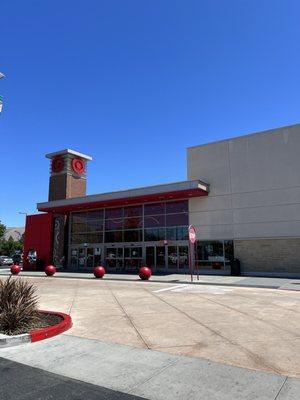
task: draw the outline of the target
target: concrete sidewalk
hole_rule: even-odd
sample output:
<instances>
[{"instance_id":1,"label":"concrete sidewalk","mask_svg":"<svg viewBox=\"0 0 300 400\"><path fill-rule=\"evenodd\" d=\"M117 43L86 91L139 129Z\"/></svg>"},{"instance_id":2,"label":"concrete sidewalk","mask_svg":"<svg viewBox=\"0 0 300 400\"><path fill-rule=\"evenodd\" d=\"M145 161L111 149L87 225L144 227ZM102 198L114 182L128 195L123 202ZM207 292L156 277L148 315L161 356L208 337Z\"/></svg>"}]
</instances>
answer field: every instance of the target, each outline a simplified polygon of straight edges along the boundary
<instances>
[{"instance_id":1,"label":"concrete sidewalk","mask_svg":"<svg viewBox=\"0 0 300 400\"><path fill-rule=\"evenodd\" d=\"M267 288L300 291L300 279L294 278L254 277L238 276L208 275L199 275L199 281L195 274L193 284L241 287ZM169 274L165 275L152 275L151 282L160 283L187 284L191 283L191 278L189 274ZM80 279L95 279L92 273L70 272L57 272L53 278L57 279L61 278ZM107 273L103 279L104 280L132 282L140 280L137 274L115 274ZM37 277L45 277L45 273L42 271L22 271L20 276ZM0 276L9 276L10 272L9 268L4 270L0 270Z\"/></svg>"},{"instance_id":2,"label":"concrete sidewalk","mask_svg":"<svg viewBox=\"0 0 300 400\"><path fill-rule=\"evenodd\" d=\"M21 363L69 378L152 400L202 400L298 400L300 396L300 380L284 376L220 364L202 359L170 355L156 351L140 349L128 346L104 343L99 341L80 338L68 335L61 335L55 338L31 344L0 350L0 357Z\"/></svg>"}]
</instances>

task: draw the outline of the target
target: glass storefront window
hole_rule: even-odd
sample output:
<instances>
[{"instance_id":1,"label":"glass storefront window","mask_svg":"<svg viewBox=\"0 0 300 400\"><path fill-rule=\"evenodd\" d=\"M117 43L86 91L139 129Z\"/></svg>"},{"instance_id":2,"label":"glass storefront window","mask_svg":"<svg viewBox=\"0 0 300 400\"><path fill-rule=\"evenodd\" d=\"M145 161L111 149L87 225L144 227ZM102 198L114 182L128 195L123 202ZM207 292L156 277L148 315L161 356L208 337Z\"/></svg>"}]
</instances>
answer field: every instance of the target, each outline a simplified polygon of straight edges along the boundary
<instances>
[{"instance_id":1,"label":"glass storefront window","mask_svg":"<svg viewBox=\"0 0 300 400\"><path fill-rule=\"evenodd\" d=\"M143 207L141 206L132 206L128 207L124 207L124 217L128 217L141 216L143 215Z\"/></svg>"},{"instance_id":2,"label":"glass storefront window","mask_svg":"<svg viewBox=\"0 0 300 400\"><path fill-rule=\"evenodd\" d=\"M168 214L177 213L188 212L188 201L186 200L183 201L169 202L166 203L166 213Z\"/></svg>"},{"instance_id":3,"label":"glass storefront window","mask_svg":"<svg viewBox=\"0 0 300 400\"><path fill-rule=\"evenodd\" d=\"M166 231L166 239L169 240L187 240L188 238L188 228L186 227L175 227L173 228L167 228Z\"/></svg>"},{"instance_id":4,"label":"glass storefront window","mask_svg":"<svg viewBox=\"0 0 300 400\"><path fill-rule=\"evenodd\" d=\"M107 208L109 209L105 209L105 218L107 219L111 218L115 218L122 217L123 215L123 208Z\"/></svg>"},{"instance_id":5,"label":"glass storefront window","mask_svg":"<svg viewBox=\"0 0 300 400\"><path fill-rule=\"evenodd\" d=\"M165 203L155 203L151 204L146 204L144 207L144 215L151 215L164 214L165 212Z\"/></svg>"},{"instance_id":6,"label":"glass storefront window","mask_svg":"<svg viewBox=\"0 0 300 400\"><path fill-rule=\"evenodd\" d=\"M98 210L96 211L91 211L87 212L86 218L88 219L86 220L99 220L103 219L103 210Z\"/></svg>"},{"instance_id":7,"label":"glass storefront window","mask_svg":"<svg viewBox=\"0 0 300 400\"><path fill-rule=\"evenodd\" d=\"M87 241L87 235L85 234L73 234L71 237L71 243L74 244L79 244L86 243Z\"/></svg>"},{"instance_id":8,"label":"glass storefront window","mask_svg":"<svg viewBox=\"0 0 300 400\"><path fill-rule=\"evenodd\" d=\"M101 232L97 233L93 233L87 234L87 243L102 243L103 241L103 233Z\"/></svg>"},{"instance_id":9,"label":"glass storefront window","mask_svg":"<svg viewBox=\"0 0 300 400\"><path fill-rule=\"evenodd\" d=\"M146 228L155 227L164 227L165 225L165 216L163 215L157 215L153 216L145 216L144 219L144 225Z\"/></svg>"},{"instance_id":10,"label":"glass storefront window","mask_svg":"<svg viewBox=\"0 0 300 400\"><path fill-rule=\"evenodd\" d=\"M124 242L137 242L142 241L142 230L125 230L124 233Z\"/></svg>"},{"instance_id":11,"label":"glass storefront window","mask_svg":"<svg viewBox=\"0 0 300 400\"><path fill-rule=\"evenodd\" d=\"M234 257L234 252L233 241L231 240L226 240L228 241L224 241L225 260L225 262L230 262Z\"/></svg>"},{"instance_id":12,"label":"glass storefront window","mask_svg":"<svg viewBox=\"0 0 300 400\"><path fill-rule=\"evenodd\" d=\"M86 230L86 224L81 222L82 223L73 223L72 226L72 232L75 233L84 233Z\"/></svg>"},{"instance_id":13,"label":"glass storefront window","mask_svg":"<svg viewBox=\"0 0 300 400\"><path fill-rule=\"evenodd\" d=\"M176 232L176 228L167 228L166 231L166 239L169 240L176 240L177 236Z\"/></svg>"},{"instance_id":14,"label":"glass storefront window","mask_svg":"<svg viewBox=\"0 0 300 400\"><path fill-rule=\"evenodd\" d=\"M122 231L109 231L105 232L105 242L108 243L122 242L123 240L123 238Z\"/></svg>"},{"instance_id":15,"label":"glass storefront window","mask_svg":"<svg viewBox=\"0 0 300 400\"><path fill-rule=\"evenodd\" d=\"M86 221L86 213L76 213L72 215L72 222L75 223L84 223L85 225Z\"/></svg>"},{"instance_id":16,"label":"glass storefront window","mask_svg":"<svg viewBox=\"0 0 300 400\"><path fill-rule=\"evenodd\" d=\"M186 213L183 213L179 214L174 214L166 215L166 226L179 226L188 225L188 214Z\"/></svg>"},{"instance_id":17,"label":"glass storefront window","mask_svg":"<svg viewBox=\"0 0 300 400\"><path fill-rule=\"evenodd\" d=\"M219 261L223 262L224 260L223 247L223 241L199 241L197 245L197 259L200 260L205 260L213 262Z\"/></svg>"},{"instance_id":18,"label":"glass storefront window","mask_svg":"<svg viewBox=\"0 0 300 400\"><path fill-rule=\"evenodd\" d=\"M88 220L87 223L87 231L90 232L98 232L103 231L103 220Z\"/></svg>"},{"instance_id":19,"label":"glass storefront window","mask_svg":"<svg viewBox=\"0 0 300 400\"><path fill-rule=\"evenodd\" d=\"M71 236L70 241L72 244L93 243L97 243L134 242L139 242L143 241L143 235L145 241L159 241L167 239L170 240L187 240L188 214L187 212L188 200L181 201L163 202L140 205L102 209L84 212L76 212L71 214Z\"/></svg>"},{"instance_id":20,"label":"glass storefront window","mask_svg":"<svg viewBox=\"0 0 300 400\"><path fill-rule=\"evenodd\" d=\"M188 227L186 226L184 227L178 227L176 228L177 240L188 240Z\"/></svg>"},{"instance_id":21,"label":"glass storefront window","mask_svg":"<svg viewBox=\"0 0 300 400\"><path fill-rule=\"evenodd\" d=\"M144 234L145 241L157 241L164 240L165 238L165 229L163 228L153 228L151 229L145 229Z\"/></svg>"},{"instance_id":22,"label":"glass storefront window","mask_svg":"<svg viewBox=\"0 0 300 400\"><path fill-rule=\"evenodd\" d=\"M113 230L122 229L123 223L122 219L116 218L114 219L110 219L105 221L105 230Z\"/></svg>"},{"instance_id":23,"label":"glass storefront window","mask_svg":"<svg viewBox=\"0 0 300 400\"><path fill-rule=\"evenodd\" d=\"M126 229L130 229L141 228L143 226L143 222L142 217L133 217L131 218L124 218L124 228Z\"/></svg>"},{"instance_id":24,"label":"glass storefront window","mask_svg":"<svg viewBox=\"0 0 300 400\"><path fill-rule=\"evenodd\" d=\"M219 270L224 270L234 256L233 251L233 240L220 240L218 241L199 241L197 244L196 258L196 262L200 269L202 268L206 269Z\"/></svg>"}]
</instances>

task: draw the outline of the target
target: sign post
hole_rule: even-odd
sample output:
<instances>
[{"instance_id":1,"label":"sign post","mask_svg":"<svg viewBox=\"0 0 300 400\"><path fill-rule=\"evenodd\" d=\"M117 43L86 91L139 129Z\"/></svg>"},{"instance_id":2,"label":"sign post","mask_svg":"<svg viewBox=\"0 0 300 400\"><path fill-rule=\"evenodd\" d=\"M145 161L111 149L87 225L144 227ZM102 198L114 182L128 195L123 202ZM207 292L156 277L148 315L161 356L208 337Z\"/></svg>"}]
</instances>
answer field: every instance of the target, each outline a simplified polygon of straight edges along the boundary
<instances>
[{"instance_id":1,"label":"sign post","mask_svg":"<svg viewBox=\"0 0 300 400\"><path fill-rule=\"evenodd\" d=\"M197 239L196 238L196 230L194 226L190 225L188 229L189 243L189 262L191 277L191 282L193 282L194 267L195 259L195 244Z\"/></svg>"}]
</instances>

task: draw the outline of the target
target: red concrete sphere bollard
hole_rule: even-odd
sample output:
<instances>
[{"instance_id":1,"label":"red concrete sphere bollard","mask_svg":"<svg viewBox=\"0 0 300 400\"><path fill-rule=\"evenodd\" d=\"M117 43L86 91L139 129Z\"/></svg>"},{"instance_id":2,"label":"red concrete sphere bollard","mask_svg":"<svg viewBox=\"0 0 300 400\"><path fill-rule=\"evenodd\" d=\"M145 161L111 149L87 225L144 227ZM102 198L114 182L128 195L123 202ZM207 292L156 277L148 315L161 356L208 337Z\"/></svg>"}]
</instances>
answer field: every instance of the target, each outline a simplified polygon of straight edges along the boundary
<instances>
[{"instance_id":1,"label":"red concrete sphere bollard","mask_svg":"<svg viewBox=\"0 0 300 400\"><path fill-rule=\"evenodd\" d=\"M47 265L49 266L46 266L45 270L44 270L46 275L48 276L52 276L56 273L56 269L55 266L51 265Z\"/></svg>"},{"instance_id":2,"label":"red concrete sphere bollard","mask_svg":"<svg viewBox=\"0 0 300 400\"><path fill-rule=\"evenodd\" d=\"M151 269L148 267L144 266L140 268L139 272L139 276L141 280L147 280L151 277L152 273Z\"/></svg>"},{"instance_id":3,"label":"red concrete sphere bollard","mask_svg":"<svg viewBox=\"0 0 300 400\"><path fill-rule=\"evenodd\" d=\"M11 274L16 275L18 275L21 271L21 267L19 265L15 264L11 266L10 271L11 269Z\"/></svg>"},{"instance_id":4,"label":"red concrete sphere bollard","mask_svg":"<svg viewBox=\"0 0 300 400\"><path fill-rule=\"evenodd\" d=\"M102 266L96 266L93 271L95 277L98 278L103 278L103 276L104 276L106 272L104 267Z\"/></svg>"}]
</instances>

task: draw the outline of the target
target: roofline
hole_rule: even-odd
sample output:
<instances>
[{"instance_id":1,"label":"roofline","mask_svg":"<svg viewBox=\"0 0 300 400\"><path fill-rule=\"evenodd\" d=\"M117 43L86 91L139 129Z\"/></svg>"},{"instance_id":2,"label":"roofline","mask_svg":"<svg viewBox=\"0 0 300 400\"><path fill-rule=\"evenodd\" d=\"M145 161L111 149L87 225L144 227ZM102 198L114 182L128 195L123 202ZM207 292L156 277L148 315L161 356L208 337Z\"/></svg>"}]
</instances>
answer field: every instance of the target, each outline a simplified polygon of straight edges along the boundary
<instances>
[{"instance_id":1,"label":"roofline","mask_svg":"<svg viewBox=\"0 0 300 400\"><path fill-rule=\"evenodd\" d=\"M252 136L263 134L268 134L281 129L286 129L295 127L299 127L300 129L300 123L295 123L297 124L293 124L279 127L265 130L261 131L257 131L255 132L228 138L226 139L222 139L197 145L190 146L185 149L187 150L199 147L213 145L219 143L237 140L245 138Z\"/></svg>"},{"instance_id":2,"label":"roofline","mask_svg":"<svg viewBox=\"0 0 300 400\"><path fill-rule=\"evenodd\" d=\"M46 154L45 157L48 158L52 159L53 158L60 155L71 154L77 156L86 160L91 161L92 159L92 157L76 151L71 149L66 149L62 150Z\"/></svg>"},{"instance_id":3,"label":"roofline","mask_svg":"<svg viewBox=\"0 0 300 400\"><path fill-rule=\"evenodd\" d=\"M128 198L132 199L144 196L162 195L167 193L191 190L196 190L208 193L209 191L209 185L198 180L191 180L189 181L183 181L144 187L111 192L104 193L72 198L39 203L37 205L38 210L52 209L64 207L86 205L99 202L111 202L117 200L128 199Z\"/></svg>"}]
</instances>

